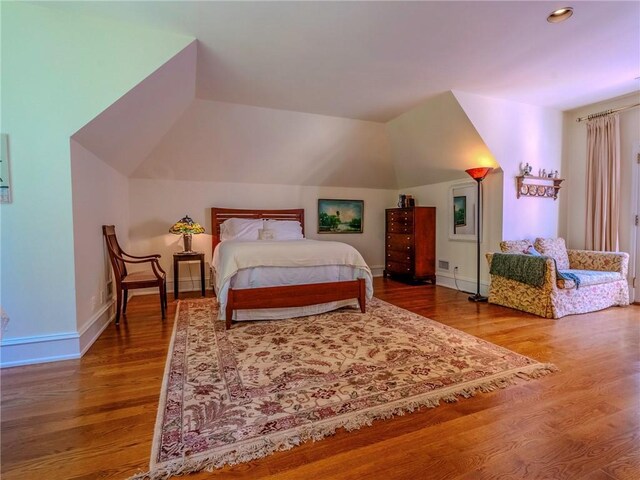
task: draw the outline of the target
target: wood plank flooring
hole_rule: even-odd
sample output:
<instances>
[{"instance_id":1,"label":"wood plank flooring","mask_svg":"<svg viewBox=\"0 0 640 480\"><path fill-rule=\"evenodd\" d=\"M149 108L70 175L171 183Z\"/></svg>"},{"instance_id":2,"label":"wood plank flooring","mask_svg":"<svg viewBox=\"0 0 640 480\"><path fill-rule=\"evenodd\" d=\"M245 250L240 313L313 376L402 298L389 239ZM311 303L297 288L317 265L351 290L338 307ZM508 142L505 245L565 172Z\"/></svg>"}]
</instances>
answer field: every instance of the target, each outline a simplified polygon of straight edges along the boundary
<instances>
[{"instance_id":1,"label":"wood plank flooring","mask_svg":"<svg viewBox=\"0 0 640 480\"><path fill-rule=\"evenodd\" d=\"M377 297L538 360L557 364L561 372L486 394L383 421L353 432L338 431L334 436L251 462L186 477L195 480L210 478L257 479L474 479L571 479L585 480L640 479L640 306L611 308L601 312L549 320L494 305L470 303L464 293L431 285L411 286L388 279L376 278L375 287ZM176 304L170 301L167 321L161 322L157 295L133 297L128 308L128 320L118 328L111 324L85 356L79 360L4 369L0 374L1 399L0 452L2 479L122 479L147 468L159 394Z\"/></svg>"}]
</instances>

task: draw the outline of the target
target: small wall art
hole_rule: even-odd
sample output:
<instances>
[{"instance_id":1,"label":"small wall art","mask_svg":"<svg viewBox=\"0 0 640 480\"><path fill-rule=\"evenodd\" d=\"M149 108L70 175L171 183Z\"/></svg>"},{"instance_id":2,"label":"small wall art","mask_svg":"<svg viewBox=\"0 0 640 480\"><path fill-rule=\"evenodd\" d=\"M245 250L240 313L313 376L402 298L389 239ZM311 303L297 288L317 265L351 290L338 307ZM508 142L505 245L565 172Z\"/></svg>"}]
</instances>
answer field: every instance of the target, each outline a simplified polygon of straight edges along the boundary
<instances>
[{"instance_id":1,"label":"small wall art","mask_svg":"<svg viewBox=\"0 0 640 480\"><path fill-rule=\"evenodd\" d=\"M9 203L12 201L11 180L9 160L9 153L8 134L0 134L0 203Z\"/></svg>"},{"instance_id":2,"label":"small wall art","mask_svg":"<svg viewBox=\"0 0 640 480\"><path fill-rule=\"evenodd\" d=\"M477 230L476 226L477 202L477 187L476 183L466 182L450 186L449 196L449 238L453 240L476 241Z\"/></svg>"},{"instance_id":3,"label":"small wall art","mask_svg":"<svg viewBox=\"0 0 640 480\"><path fill-rule=\"evenodd\" d=\"M318 233L363 233L364 204L364 200L318 199Z\"/></svg>"},{"instance_id":4,"label":"small wall art","mask_svg":"<svg viewBox=\"0 0 640 480\"><path fill-rule=\"evenodd\" d=\"M467 210L466 203L467 197L463 195L461 196L454 196L453 200L454 204L454 211L453 209L454 217L454 231L460 227L466 226L467 222L466 220L467 216Z\"/></svg>"}]
</instances>

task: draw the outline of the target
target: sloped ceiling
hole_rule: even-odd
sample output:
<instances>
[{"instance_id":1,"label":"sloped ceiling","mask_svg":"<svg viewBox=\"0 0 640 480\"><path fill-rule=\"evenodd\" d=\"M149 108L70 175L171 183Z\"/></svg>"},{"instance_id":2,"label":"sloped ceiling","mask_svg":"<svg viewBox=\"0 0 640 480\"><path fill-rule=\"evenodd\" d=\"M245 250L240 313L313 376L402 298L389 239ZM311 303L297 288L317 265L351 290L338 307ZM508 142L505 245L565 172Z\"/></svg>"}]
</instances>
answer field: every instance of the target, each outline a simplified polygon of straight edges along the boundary
<instances>
[{"instance_id":1,"label":"sloped ceiling","mask_svg":"<svg viewBox=\"0 0 640 480\"><path fill-rule=\"evenodd\" d=\"M167 135L162 139L147 158L133 173L133 177L230 182L379 188L396 188L396 182L389 149L389 143L384 124L379 123L202 100L197 99L189 107Z\"/></svg>"},{"instance_id":2,"label":"sloped ceiling","mask_svg":"<svg viewBox=\"0 0 640 480\"><path fill-rule=\"evenodd\" d=\"M387 125L398 186L402 188L451 181L465 176L464 170L481 165L492 167L498 166L491 153L463 110L452 92L446 92L432 98L421 105L391 121Z\"/></svg>"},{"instance_id":3,"label":"sloped ceiling","mask_svg":"<svg viewBox=\"0 0 640 480\"><path fill-rule=\"evenodd\" d=\"M636 91L640 72L640 2L578 1L573 4L575 13L568 21L552 25L545 20L550 12L566 4L555 1L502 1L334 2L128 1L122 2L68 1L64 2L42 2L47 6L103 16L198 38L202 48L198 60L197 96L203 99L349 118L385 122L415 107L434 95L453 89L506 100L565 110Z\"/></svg>"},{"instance_id":4,"label":"sloped ceiling","mask_svg":"<svg viewBox=\"0 0 640 480\"><path fill-rule=\"evenodd\" d=\"M193 41L185 48L75 133L72 138L105 162L126 176L130 176L136 168L148 155L194 98L197 50L197 42Z\"/></svg>"},{"instance_id":5,"label":"sloped ceiling","mask_svg":"<svg viewBox=\"0 0 640 480\"><path fill-rule=\"evenodd\" d=\"M464 178L464 169L481 164L498 165L450 89L462 90L497 98L565 109L634 90L640 65L640 3L612 2L580 2L572 20L556 26L548 23L545 16L558 5L547 2L150 2L47 2L46 6L76 10L198 37L197 59L194 45L160 69L74 136L77 141L128 177L378 188L402 188Z\"/></svg>"}]
</instances>

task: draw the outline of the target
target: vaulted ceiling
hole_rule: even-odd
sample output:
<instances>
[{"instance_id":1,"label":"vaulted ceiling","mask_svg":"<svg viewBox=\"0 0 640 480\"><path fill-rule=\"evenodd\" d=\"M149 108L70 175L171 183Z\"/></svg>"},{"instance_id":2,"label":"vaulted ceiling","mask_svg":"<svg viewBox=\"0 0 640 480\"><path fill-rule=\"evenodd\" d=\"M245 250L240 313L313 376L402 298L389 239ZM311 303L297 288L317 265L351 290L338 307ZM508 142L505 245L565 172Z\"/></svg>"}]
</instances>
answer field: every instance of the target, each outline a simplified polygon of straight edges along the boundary
<instances>
[{"instance_id":1,"label":"vaulted ceiling","mask_svg":"<svg viewBox=\"0 0 640 480\"><path fill-rule=\"evenodd\" d=\"M381 188L401 188L458 179L474 158L489 158L489 164L499 166L452 91L458 91L562 110L637 91L640 72L640 2L574 2L575 15L563 24L549 24L545 17L559 5L553 2L92 2L42 2L48 8L56 8L191 36L198 42L187 48L73 136L77 141L128 177L188 180Z\"/></svg>"},{"instance_id":2,"label":"vaulted ceiling","mask_svg":"<svg viewBox=\"0 0 640 480\"><path fill-rule=\"evenodd\" d=\"M564 5L556 1L378 2L210 2L171 1L117 2L77 1L73 2L43 2L48 7L62 8L187 35L199 39L196 95L203 99L373 121L386 122L445 91L456 90L564 110L637 91L640 72L640 2L573 1L574 16L560 25L546 22L549 12Z\"/></svg>"}]
</instances>

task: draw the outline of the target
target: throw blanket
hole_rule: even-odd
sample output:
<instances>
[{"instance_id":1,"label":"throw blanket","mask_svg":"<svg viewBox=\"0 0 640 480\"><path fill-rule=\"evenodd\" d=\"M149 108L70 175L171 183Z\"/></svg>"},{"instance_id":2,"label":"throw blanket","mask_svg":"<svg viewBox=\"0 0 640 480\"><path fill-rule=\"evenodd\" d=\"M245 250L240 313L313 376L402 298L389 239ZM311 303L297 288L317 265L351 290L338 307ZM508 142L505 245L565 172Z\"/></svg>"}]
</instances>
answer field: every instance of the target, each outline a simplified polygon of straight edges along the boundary
<instances>
[{"instance_id":1,"label":"throw blanket","mask_svg":"<svg viewBox=\"0 0 640 480\"><path fill-rule=\"evenodd\" d=\"M563 270L557 270L558 276L560 278L564 280L574 280L576 289L578 289L580 285L581 281L580 277L577 275L569 271ZM557 269L557 264L556 267Z\"/></svg>"},{"instance_id":2,"label":"throw blanket","mask_svg":"<svg viewBox=\"0 0 640 480\"><path fill-rule=\"evenodd\" d=\"M523 283L534 286L539 287L543 286L546 269L546 260L550 257L523 254L503 253L494 253L490 269L490 274L497 275ZM553 258L556 269L557 277L566 280L573 280L577 290L580 285L580 278L576 275L568 271L559 271Z\"/></svg>"},{"instance_id":3,"label":"throw blanket","mask_svg":"<svg viewBox=\"0 0 640 480\"><path fill-rule=\"evenodd\" d=\"M490 274L500 276L533 286L540 287L544 284L544 280L546 269L546 261L547 257L521 254L503 253L494 253L490 269Z\"/></svg>"}]
</instances>

